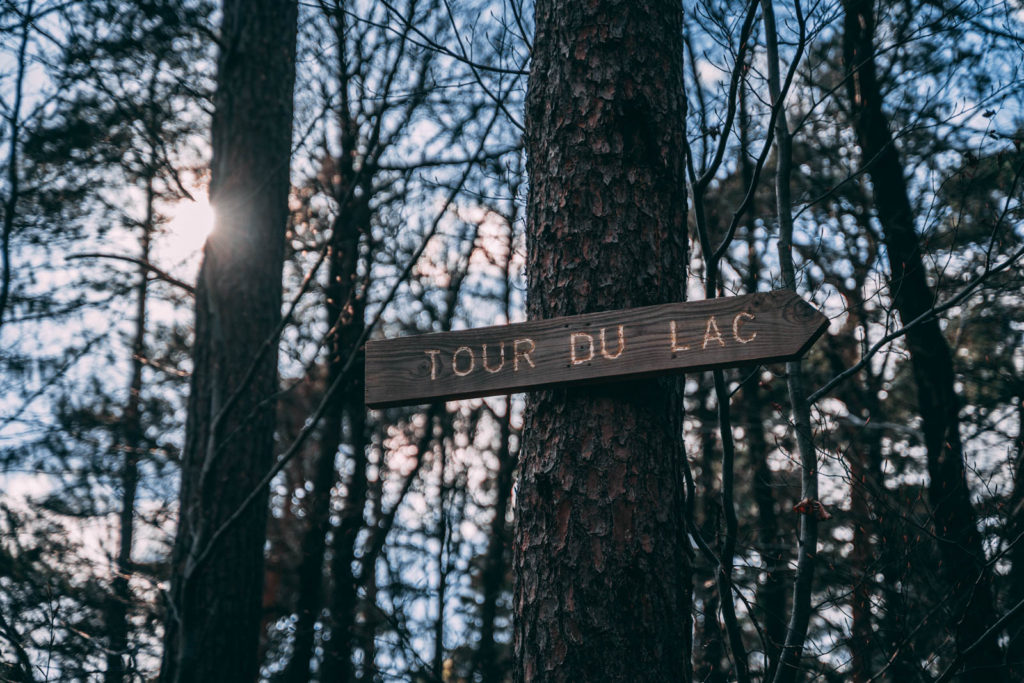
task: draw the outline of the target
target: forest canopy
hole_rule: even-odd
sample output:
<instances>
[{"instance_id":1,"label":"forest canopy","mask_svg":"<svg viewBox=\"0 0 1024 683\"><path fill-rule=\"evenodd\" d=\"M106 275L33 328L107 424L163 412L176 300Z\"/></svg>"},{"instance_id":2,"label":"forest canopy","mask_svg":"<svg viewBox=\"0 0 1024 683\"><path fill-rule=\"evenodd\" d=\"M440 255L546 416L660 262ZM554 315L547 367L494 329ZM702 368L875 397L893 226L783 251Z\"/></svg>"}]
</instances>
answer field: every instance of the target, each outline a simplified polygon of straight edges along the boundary
<instances>
[{"instance_id":1,"label":"forest canopy","mask_svg":"<svg viewBox=\"0 0 1024 683\"><path fill-rule=\"evenodd\" d=\"M529 681L1024 681L1024 5L1018 0L591 0L0 0L0 681L410 681L430 683ZM829 318L827 332L801 359L414 406L367 409L364 352L367 341L788 289Z\"/></svg>"}]
</instances>

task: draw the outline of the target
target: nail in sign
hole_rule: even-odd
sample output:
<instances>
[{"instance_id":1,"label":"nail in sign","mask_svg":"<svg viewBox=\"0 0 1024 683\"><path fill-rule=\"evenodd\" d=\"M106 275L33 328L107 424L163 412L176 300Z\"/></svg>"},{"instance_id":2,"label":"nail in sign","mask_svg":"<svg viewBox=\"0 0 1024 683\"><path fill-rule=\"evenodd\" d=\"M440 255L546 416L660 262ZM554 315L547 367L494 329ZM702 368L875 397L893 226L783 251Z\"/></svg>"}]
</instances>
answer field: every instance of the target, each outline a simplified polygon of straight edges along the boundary
<instances>
[{"instance_id":1,"label":"nail in sign","mask_svg":"<svg viewBox=\"0 0 1024 683\"><path fill-rule=\"evenodd\" d=\"M427 334L366 343L366 404L373 408L502 394L565 385L654 376L660 374L794 359L806 352L828 327L827 318L792 292L783 290L735 297L659 305L445 333Z\"/></svg>"}]
</instances>

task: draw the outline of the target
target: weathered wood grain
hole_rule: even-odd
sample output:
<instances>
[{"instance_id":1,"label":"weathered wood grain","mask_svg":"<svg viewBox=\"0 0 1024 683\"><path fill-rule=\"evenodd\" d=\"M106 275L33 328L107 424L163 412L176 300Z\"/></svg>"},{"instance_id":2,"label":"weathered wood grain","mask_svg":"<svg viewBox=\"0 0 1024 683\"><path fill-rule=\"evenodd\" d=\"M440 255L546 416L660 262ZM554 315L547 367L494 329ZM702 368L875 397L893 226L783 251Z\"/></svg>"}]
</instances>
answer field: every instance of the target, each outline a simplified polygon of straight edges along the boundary
<instances>
[{"instance_id":1,"label":"weathered wood grain","mask_svg":"<svg viewBox=\"0 0 1024 683\"><path fill-rule=\"evenodd\" d=\"M778 291L717 299L668 304L505 325L368 342L366 348L366 404L373 408L510 393L560 385L645 377L663 373L700 370L758 362L784 361L799 357L822 335L829 321L792 291Z\"/></svg>"}]
</instances>

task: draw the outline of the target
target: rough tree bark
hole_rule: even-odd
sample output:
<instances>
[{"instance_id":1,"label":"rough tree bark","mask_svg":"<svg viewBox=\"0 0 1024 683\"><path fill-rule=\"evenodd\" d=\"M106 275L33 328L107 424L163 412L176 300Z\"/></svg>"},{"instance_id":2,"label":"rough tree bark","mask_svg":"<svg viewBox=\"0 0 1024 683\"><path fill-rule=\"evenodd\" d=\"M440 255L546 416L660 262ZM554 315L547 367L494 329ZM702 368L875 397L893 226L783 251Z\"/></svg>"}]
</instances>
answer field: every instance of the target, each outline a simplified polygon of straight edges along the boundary
<instances>
[{"instance_id":1,"label":"rough tree bark","mask_svg":"<svg viewBox=\"0 0 1024 683\"><path fill-rule=\"evenodd\" d=\"M287 212L297 13L296 0L224 0L217 89L212 129L211 202L217 210L217 224L206 245L196 293L196 335L180 499L180 518L172 559L172 580L161 681L251 681L256 679L266 514L267 491L242 510L242 503L272 465L275 392L277 388L277 331L280 318L282 269Z\"/></svg>"},{"instance_id":2,"label":"rough tree bark","mask_svg":"<svg viewBox=\"0 0 1024 683\"><path fill-rule=\"evenodd\" d=\"M951 351L935 318L911 329L906 336L917 391L927 453L929 477L929 501L942 562L942 573L949 584L952 601L950 628L954 631L958 650L963 650L978 640L995 620L990 574L968 489L959 426L960 400L955 390ZM883 108L883 95L876 73L874 36L875 24L874 0L844 0L844 57L847 69L849 102L864 166L872 180L875 209L880 223L890 265L890 293L905 324L919 317L933 305L935 298L928 282L902 163ZM992 681L1005 680L997 632L964 656L962 680L973 680L980 675L991 676Z\"/></svg>"},{"instance_id":3,"label":"rough tree bark","mask_svg":"<svg viewBox=\"0 0 1024 683\"><path fill-rule=\"evenodd\" d=\"M533 395L528 402L514 544L515 681L676 681L689 679L690 568L684 524L679 380L659 379L590 388L548 391ZM670 0L538 0L535 10L536 30L528 98L526 143L530 189L527 211L528 257L528 313L533 319L682 300L687 250L683 154L685 104L682 87L682 8Z\"/></svg>"}]
</instances>

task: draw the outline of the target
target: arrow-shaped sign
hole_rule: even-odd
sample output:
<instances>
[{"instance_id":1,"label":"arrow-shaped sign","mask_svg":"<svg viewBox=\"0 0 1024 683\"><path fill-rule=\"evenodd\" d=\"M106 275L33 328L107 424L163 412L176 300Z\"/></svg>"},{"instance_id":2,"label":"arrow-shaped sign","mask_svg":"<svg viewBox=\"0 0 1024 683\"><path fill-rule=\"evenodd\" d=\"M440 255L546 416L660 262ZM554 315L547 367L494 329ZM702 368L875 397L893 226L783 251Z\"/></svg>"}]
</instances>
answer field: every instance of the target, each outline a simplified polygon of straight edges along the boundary
<instances>
[{"instance_id":1,"label":"arrow-shaped sign","mask_svg":"<svg viewBox=\"0 0 1024 683\"><path fill-rule=\"evenodd\" d=\"M561 385L645 377L671 372L702 370L758 362L784 361L798 358L821 336L828 324L827 318L790 290L660 305L444 333L426 334L390 340L369 341L366 346L366 404L372 408L502 394Z\"/></svg>"}]
</instances>

